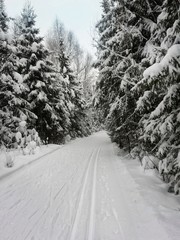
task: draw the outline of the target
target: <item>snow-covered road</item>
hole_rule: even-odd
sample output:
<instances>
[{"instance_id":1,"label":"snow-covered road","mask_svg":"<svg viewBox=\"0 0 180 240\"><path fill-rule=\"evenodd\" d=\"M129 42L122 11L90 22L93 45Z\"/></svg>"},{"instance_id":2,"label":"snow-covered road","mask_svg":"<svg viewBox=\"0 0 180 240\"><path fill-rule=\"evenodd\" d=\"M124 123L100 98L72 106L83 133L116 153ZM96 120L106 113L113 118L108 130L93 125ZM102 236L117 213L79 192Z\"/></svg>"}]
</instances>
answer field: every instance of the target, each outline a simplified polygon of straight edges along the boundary
<instances>
[{"instance_id":1,"label":"snow-covered road","mask_svg":"<svg viewBox=\"0 0 180 240\"><path fill-rule=\"evenodd\" d=\"M89 137L75 140L64 146L60 149L48 155L23 169L0 181L0 240L104 240L165 240L176 239L166 234L168 234L161 223L161 220L157 218L155 210L144 201L135 182L116 154L113 145L105 132L100 132Z\"/></svg>"}]
</instances>

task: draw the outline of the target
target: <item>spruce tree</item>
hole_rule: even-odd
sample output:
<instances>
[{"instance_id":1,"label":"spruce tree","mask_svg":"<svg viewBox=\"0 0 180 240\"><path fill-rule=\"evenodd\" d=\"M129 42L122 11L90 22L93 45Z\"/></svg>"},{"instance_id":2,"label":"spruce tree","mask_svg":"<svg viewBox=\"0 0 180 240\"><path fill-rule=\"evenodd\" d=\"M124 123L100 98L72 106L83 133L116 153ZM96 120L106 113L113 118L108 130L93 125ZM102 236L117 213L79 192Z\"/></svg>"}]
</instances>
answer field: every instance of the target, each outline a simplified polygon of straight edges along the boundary
<instances>
[{"instance_id":1,"label":"spruce tree","mask_svg":"<svg viewBox=\"0 0 180 240\"><path fill-rule=\"evenodd\" d=\"M57 52L57 57L59 61L59 65L58 70L61 73L65 80L64 87L66 90L66 105L69 111L70 122L69 135L73 138L90 134L90 127L88 119L85 110L86 106L85 102L83 98L83 91L82 84L74 73L70 66L70 64L69 57L66 55L64 46L63 39L59 38L59 52Z\"/></svg>"},{"instance_id":2,"label":"spruce tree","mask_svg":"<svg viewBox=\"0 0 180 240\"><path fill-rule=\"evenodd\" d=\"M26 118L27 109L28 103L25 99L21 98L25 88L22 77L19 73L19 63L20 59L17 55L17 49L14 40L10 41L8 30L8 23L7 25L8 18L4 10L4 2L1 0L0 5L1 16L0 21L1 30L0 43L1 43L0 48L1 55L0 56L1 63L0 80L0 143L5 145L7 147L13 147L13 142L15 135L16 129L18 125L22 120L22 118Z\"/></svg>"},{"instance_id":3,"label":"spruce tree","mask_svg":"<svg viewBox=\"0 0 180 240\"><path fill-rule=\"evenodd\" d=\"M8 28L8 22L9 20L5 10L5 7L4 0L0 0L0 28L3 32L7 32Z\"/></svg>"},{"instance_id":4,"label":"spruce tree","mask_svg":"<svg viewBox=\"0 0 180 240\"><path fill-rule=\"evenodd\" d=\"M134 113L135 107L135 97L131 90L131 89L137 82L142 73L142 67L138 64L140 61L140 55L144 43L142 35L139 29L139 23L134 14L126 8L123 1L115 1L117 0L109 2L104 0L103 5L104 9L102 19L97 26L100 36L98 42L98 66L100 71L99 76L99 80L97 86L98 96L97 96L99 104L103 110L106 121L106 126L113 141L117 142L120 147L131 149L137 140L137 137L135 133L137 128L138 117L136 113Z\"/></svg>"},{"instance_id":5,"label":"spruce tree","mask_svg":"<svg viewBox=\"0 0 180 240\"><path fill-rule=\"evenodd\" d=\"M151 51L146 52L146 57L151 66L145 70L143 75L144 77L137 85L134 90L140 93L140 97L137 103L137 109L142 115L141 123L142 133L140 137L143 149L156 156L160 159L159 168L161 174L166 181L172 181L176 192L177 193L179 186L179 167L178 163L179 143L179 117L180 87L179 83L180 77L179 72L180 66L179 62L180 58L180 14L180 9L178 1L175 0L170 2L165 0L162 5L162 11L157 17L157 28L153 31L150 39L151 41ZM148 42L146 46L150 46Z\"/></svg>"},{"instance_id":6,"label":"spruce tree","mask_svg":"<svg viewBox=\"0 0 180 240\"><path fill-rule=\"evenodd\" d=\"M6 13L4 4L4 0L0 0L0 60L1 58L0 65L0 69L5 62L6 62L6 58L8 55L8 45L7 45L9 42L9 36L7 32L8 30L8 24L9 18L8 18Z\"/></svg>"},{"instance_id":7,"label":"spruce tree","mask_svg":"<svg viewBox=\"0 0 180 240\"><path fill-rule=\"evenodd\" d=\"M97 47L98 57L97 65L100 71L100 75L97 83L96 104L101 108L106 119L106 126L110 135L112 140L118 143L120 147L129 148L130 151L133 146L138 153L140 158L145 154L151 154L159 159L159 167L156 162L154 165L166 181L170 181L174 189L175 193L179 192L180 185L179 150L179 115L180 89L179 85L180 51L180 8L178 0L160 0L148 1L134 0L121 1L111 0L113 1L103 0L103 13L102 18L97 25L99 36Z\"/></svg>"},{"instance_id":8,"label":"spruce tree","mask_svg":"<svg viewBox=\"0 0 180 240\"><path fill-rule=\"evenodd\" d=\"M30 106L30 110L33 114L29 119L29 126L32 127L36 126L36 130L38 131L40 136L42 140L46 141L48 139L49 142L59 142L63 141L64 135L63 129L60 123L58 114L57 107L59 103L59 90L56 78L55 70L52 63L48 59L49 54L47 49L44 46L42 42L42 38L38 35L40 30L35 27L35 22L36 16L32 7L28 2L24 8L21 15L21 23L19 27L19 34L16 39L17 46L18 50L18 55L20 59L21 64L19 70L23 78L23 82L26 87L26 90L23 94L23 98L29 102Z\"/></svg>"},{"instance_id":9,"label":"spruce tree","mask_svg":"<svg viewBox=\"0 0 180 240\"><path fill-rule=\"evenodd\" d=\"M68 116L70 125L69 130L68 136L69 134L72 138L89 134L91 129L89 121L87 117L86 110L86 105L84 100L83 91L83 83L80 78L73 66L75 60L72 57L73 52L68 55L69 51L69 47L70 41L67 45L67 34L66 32L58 20L56 20L53 30L53 37L48 38L48 45L51 50L51 57L56 67L56 71L64 78L64 81L62 82L66 108L67 112L69 112ZM51 46L53 41L55 47ZM72 43L73 46L76 43Z\"/></svg>"}]
</instances>

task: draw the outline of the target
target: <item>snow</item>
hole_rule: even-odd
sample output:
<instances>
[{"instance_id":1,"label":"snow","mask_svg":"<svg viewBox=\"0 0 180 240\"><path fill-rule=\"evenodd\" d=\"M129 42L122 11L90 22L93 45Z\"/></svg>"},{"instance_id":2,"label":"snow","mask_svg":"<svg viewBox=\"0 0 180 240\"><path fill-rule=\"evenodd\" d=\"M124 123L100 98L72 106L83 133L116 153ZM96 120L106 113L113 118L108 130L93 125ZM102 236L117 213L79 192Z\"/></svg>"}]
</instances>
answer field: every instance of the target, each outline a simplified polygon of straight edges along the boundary
<instances>
[{"instance_id":1,"label":"snow","mask_svg":"<svg viewBox=\"0 0 180 240\"><path fill-rule=\"evenodd\" d=\"M180 166L180 152L179 150L177 160L179 168Z\"/></svg>"},{"instance_id":2,"label":"snow","mask_svg":"<svg viewBox=\"0 0 180 240\"><path fill-rule=\"evenodd\" d=\"M26 58L22 58L18 61L24 66L26 66L27 62L27 59Z\"/></svg>"},{"instance_id":3,"label":"snow","mask_svg":"<svg viewBox=\"0 0 180 240\"><path fill-rule=\"evenodd\" d=\"M6 154L4 149L0 149L0 180L6 177L7 176L9 176L9 174L17 171L17 170L22 168L28 165L45 155L57 149L59 149L60 146L58 145L54 145L50 144L48 145L44 145L36 148L35 153L34 155L23 155L23 151L19 149L17 150L13 150L8 153L8 155L10 155L14 163L14 164L13 168L7 168L6 165Z\"/></svg>"},{"instance_id":4,"label":"snow","mask_svg":"<svg viewBox=\"0 0 180 240\"><path fill-rule=\"evenodd\" d=\"M40 61L37 61L36 66L38 69L43 68L41 67L45 65L45 64L42 60L38 60Z\"/></svg>"},{"instance_id":5,"label":"snow","mask_svg":"<svg viewBox=\"0 0 180 240\"><path fill-rule=\"evenodd\" d=\"M144 71L143 76L145 78L151 78L159 76L157 75L162 75L163 70L168 69L170 74L172 74L174 70L175 71L178 73L180 73L180 68L178 68L174 67L173 60L177 61L177 63L179 62L180 58L180 44L176 44L174 45L168 49L167 53L163 59L162 59L160 63L156 63L151 66Z\"/></svg>"},{"instance_id":6,"label":"snow","mask_svg":"<svg viewBox=\"0 0 180 240\"><path fill-rule=\"evenodd\" d=\"M47 97L45 93L41 91L41 93L40 91L37 97L38 100L47 100Z\"/></svg>"},{"instance_id":7,"label":"snow","mask_svg":"<svg viewBox=\"0 0 180 240\"><path fill-rule=\"evenodd\" d=\"M152 77L150 78L155 77L161 73L162 69L162 67L160 63L156 63L154 64L148 68L144 71L143 76L145 78Z\"/></svg>"},{"instance_id":8,"label":"snow","mask_svg":"<svg viewBox=\"0 0 180 240\"><path fill-rule=\"evenodd\" d=\"M23 128L26 127L27 123L27 122L23 120L23 122L22 120L19 124L19 126Z\"/></svg>"},{"instance_id":9,"label":"snow","mask_svg":"<svg viewBox=\"0 0 180 240\"><path fill-rule=\"evenodd\" d=\"M144 22L146 23L146 28L152 32L156 30L157 28L157 24L155 23L151 20L147 18L144 18Z\"/></svg>"},{"instance_id":10,"label":"snow","mask_svg":"<svg viewBox=\"0 0 180 240\"><path fill-rule=\"evenodd\" d=\"M175 84L171 86L168 89L167 93L164 97L163 99L155 109L155 110L151 112L150 117L151 119L158 116L168 107L173 106L174 102L173 100L177 95L180 89L180 84Z\"/></svg>"},{"instance_id":11,"label":"snow","mask_svg":"<svg viewBox=\"0 0 180 240\"><path fill-rule=\"evenodd\" d=\"M165 140L159 147L158 150L159 153L161 153L162 157L166 151L167 153L168 148L168 144Z\"/></svg>"},{"instance_id":12,"label":"snow","mask_svg":"<svg viewBox=\"0 0 180 240\"><path fill-rule=\"evenodd\" d=\"M177 116L177 121L180 122L180 111Z\"/></svg>"},{"instance_id":13,"label":"snow","mask_svg":"<svg viewBox=\"0 0 180 240\"><path fill-rule=\"evenodd\" d=\"M15 134L16 142L19 143L21 141L22 137L21 131L20 133L19 131Z\"/></svg>"},{"instance_id":14,"label":"snow","mask_svg":"<svg viewBox=\"0 0 180 240\"><path fill-rule=\"evenodd\" d=\"M46 103L44 110L46 110L50 112L51 110L52 112L52 107L48 104Z\"/></svg>"},{"instance_id":15,"label":"snow","mask_svg":"<svg viewBox=\"0 0 180 240\"><path fill-rule=\"evenodd\" d=\"M158 22L162 22L160 21L167 19L168 15L168 13L164 11L162 11L160 15L159 13L158 20Z\"/></svg>"},{"instance_id":16,"label":"snow","mask_svg":"<svg viewBox=\"0 0 180 240\"><path fill-rule=\"evenodd\" d=\"M45 85L45 83L43 82L38 80L36 85L34 85L38 88L44 87Z\"/></svg>"},{"instance_id":17,"label":"snow","mask_svg":"<svg viewBox=\"0 0 180 240\"><path fill-rule=\"evenodd\" d=\"M38 44L35 42L33 42L32 45L31 50L32 48L32 51L36 53L38 49Z\"/></svg>"},{"instance_id":18,"label":"snow","mask_svg":"<svg viewBox=\"0 0 180 240\"><path fill-rule=\"evenodd\" d=\"M0 28L0 39L1 41L5 41L6 39L6 35Z\"/></svg>"},{"instance_id":19,"label":"snow","mask_svg":"<svg viewBox=\"0 0 180 240\"><path fill-rule=\"evenodd\" d=\"M21 87L20 89L21 86L19 84L15 83L14 82L13 87L14 92L18 93L19 95L21 92Z\"/></svg>"},{"instance_id":20,"label":"snow","mask_svg":"<svg viewBox=\"0 0 180 240\"><path fill-rule=\"evenodd\" d=\"M168 130L169 131L172 131L173 129L173 124L174 126L173 121L173 115L171 115L167 117L164 121L165 122L162 122L159 128L160 132L161 132L162 136L166 134Z\"/></svg>"},{"instance_id":21,"label":"snow","mask_svg":"<svg viewBox=\"0 0 180 240\"><path fill-rule=\"evenodd\" d=\"M15 72L14 73L14 77L18 82L19 83L23 83L23 79L21 75L19 73Z\"/></svg>"},{"instance_id":22,"label":"snow","mask_svg":"<svg viewBox=\"0 0 180 240\"><path fill-rule=\"evenodd\" d=\"M161 63L163 66L167 66L171 63L173 58L177 60L178 61L179 61L180 55L180 44L176 44L174 45L170 48L169 49L166 55L163 59Z\"/></svg>"},{"instance_id":23,"label":"snow","mask_svg":"<svg viewBox=\"0 0 180 240\"><path fill-rule=\"evenodd\" d=\"M147 103L150 104L149 99L151 95L151 91L145 91L143 96L139 98L139 100L137 102L137 109L140 110L144 108L144 105L148 106L147 105Z\"/></svg>"},{"instance_id":24,"label":"snow","mask_svg":"<svg viewBox=\"0 0 180 240\"><path fill-rule=\"evenodd\" d=\"M39 71L42 67L43 66L46 64L41 60L39 61L37 61L36 66L32 66L31 64L30 69L32 71Z\"/></svg>"},{"instance_id":25,"label":"snow","mask_svg":"<svg viewBox=\"0 0 180 240\"><path fill-rule=\"evenodd\" d=\"M179 210L179 197L167 193L166 186L152 171L143 171L136 160L131 159L111 143L105 132L100 132L88 137L72 141L58 149L56 145L56 150L32 162L28 165L16 171L8 176L0 178L0 200L1 204L0 213L0 239L54 240L76 239L81 240L126 240L157 240L161 239L166 240L178 240L180 235ZM28 160L28 157L35 158L35 154L30 156L23 156L24 162ZM42 148L44 153L54 145Z\"/></svg>"}]
</instances>

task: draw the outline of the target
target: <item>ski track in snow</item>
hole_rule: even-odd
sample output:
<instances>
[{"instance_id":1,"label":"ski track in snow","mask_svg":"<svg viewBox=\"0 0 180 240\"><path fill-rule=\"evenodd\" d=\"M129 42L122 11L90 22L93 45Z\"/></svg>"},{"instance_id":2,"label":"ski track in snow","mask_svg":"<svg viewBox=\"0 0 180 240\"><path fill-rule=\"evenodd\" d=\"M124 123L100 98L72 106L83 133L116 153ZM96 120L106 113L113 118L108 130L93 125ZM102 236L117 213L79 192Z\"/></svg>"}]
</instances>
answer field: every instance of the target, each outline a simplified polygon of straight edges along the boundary
<instances>
[{"instance_id":1,"label":"ski track in snow","mask_svg":"<svg viewBox=\"0 0 180 240\"><path fill-rule=\"evenodd\" d=\"M114 152L113 146L105 132L100 132L89 137L73 141L33 164L16 172L0 182L0 240L145 240L177 240L176 235L169 236L163 226L163 221L156 216L156 211L144 201L139 192L137 185L119 158Z\"/></svg>"},{"instance_id":2,"label":"ski track in snow","mask_svg":"<svg viewBox=\"0 0 180 240\"><path fill-rule=\"evenodd\" d=\"M96 149L98 150L93 151L90 157L87 168L85 172L85 177L84 175L82 183L83 181L82 189L80 195L79 202L76 213L75 218L72 229L72 234L71 232L70 240L73 240L78 239L78 230L80 225L81 227L81 214L83 214L83 208L85 196L87 188L88 180L92 182L92 191L91 196L88 195L89 198L91 198L91 204L89 212L90 216L89 221L88 233L85 237L85 239L89 240L93 240L93 238L94 230L93 232L94 226L94 214L95 208L96 188L97 161L99 156L100 148ZM92 168L93 170L90 169Z\"/></svg>"}]
</instances>

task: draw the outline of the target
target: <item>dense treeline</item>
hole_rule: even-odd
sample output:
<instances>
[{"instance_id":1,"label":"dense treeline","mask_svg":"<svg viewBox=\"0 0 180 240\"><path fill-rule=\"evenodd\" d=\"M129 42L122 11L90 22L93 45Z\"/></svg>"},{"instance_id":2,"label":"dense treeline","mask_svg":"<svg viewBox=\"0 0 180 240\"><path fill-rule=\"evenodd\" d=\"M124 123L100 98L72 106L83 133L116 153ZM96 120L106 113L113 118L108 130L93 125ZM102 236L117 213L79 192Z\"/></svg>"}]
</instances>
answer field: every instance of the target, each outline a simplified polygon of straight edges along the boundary
<instances>
[{"instance_id":1,"label":"dense treeline","mask_svg":"<svg viewBox=\"0 0 180 240\"><path fill-rule=\"evenodd\" d=\"M0 145L5 145L6 148L11 148L20 144L23 148L30 140L38 140L47 141L51 143L63 143L68 139L83 136L90 134L92 129L91 118L87 116L87 111L90 107L91 90L85 97L83 84L90 88L89 82L85 84L92 75L92 58L88 63L84 65L82 72L87 68L86 77L80 79L79 75L73 67L75 61L66 50L67 43L62 32L57 32L56 38L50 40L56 41L56 51L52 52L52 50L48 44L49 49L46 48L43 39L39 34L39 29L35 27L36 15L33 8L28 2L23 9L20 17L14 20L13 32L9 27L12 20L7 16L3 0L0 3ZM87 105L86 98L90 99ZM84 61L91 55L87 55ZM79 46L77 42L75 46Z\"/></svg>"},{"instance_id":2,"label":"dense treeline","mask_svg":"<svg viewBox=\"0 0 180 240\"><path fill-rule=\"evenodd\" d=\"M96 105L100 109L105 120L105 124L112 140L122 148L130 151L134 156L138 156L141 161L144 159L148 160L158 169L164 180L171 183L171 188L178 194L180 185L180 0L148 0L144 1L138 0L102 0L102 7L103 11L101 19L96 26L98 32L97 45L98 60L96 64L100 72L97 84Z\"/></svg>"}]
</instances>

